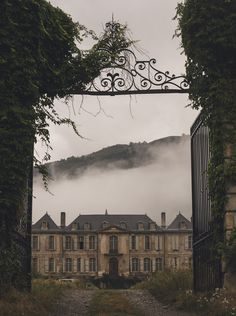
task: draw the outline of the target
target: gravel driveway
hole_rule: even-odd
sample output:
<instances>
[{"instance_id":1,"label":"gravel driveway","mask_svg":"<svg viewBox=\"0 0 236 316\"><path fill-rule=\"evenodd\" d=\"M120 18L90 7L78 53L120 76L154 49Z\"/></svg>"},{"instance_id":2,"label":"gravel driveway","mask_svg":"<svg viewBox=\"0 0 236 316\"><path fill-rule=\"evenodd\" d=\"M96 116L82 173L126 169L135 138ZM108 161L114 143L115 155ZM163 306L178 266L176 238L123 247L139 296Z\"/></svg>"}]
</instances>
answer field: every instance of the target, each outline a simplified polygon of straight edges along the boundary
<instances>
[{"instance_id":1,"label":"gravel driveway","mask_svg":"<svg viewBox=\"0 0 236 316\"><path fill-rule=\"evenodd\" d=\"M172 310L169 306L165 306L157 301L148 291L144 290L107 290L110 291L114 291L119 292L121 296L125 296L129 301L137 307L143 312L145 316L193 316L195 314ZM79 290L75 290L66 292L62 299L56 304L54 312L49 316L87 316L90 302L94 294L97 290Z\"/></svg>"}]
</instances>

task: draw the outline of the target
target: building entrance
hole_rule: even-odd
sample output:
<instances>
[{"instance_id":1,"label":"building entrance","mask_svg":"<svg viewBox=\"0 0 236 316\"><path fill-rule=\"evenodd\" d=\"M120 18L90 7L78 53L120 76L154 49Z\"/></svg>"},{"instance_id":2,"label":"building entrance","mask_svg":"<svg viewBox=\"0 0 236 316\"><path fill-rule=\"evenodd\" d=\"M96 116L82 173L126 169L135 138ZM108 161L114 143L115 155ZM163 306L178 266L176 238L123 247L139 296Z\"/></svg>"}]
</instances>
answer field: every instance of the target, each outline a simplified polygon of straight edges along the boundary
<instances>
[{"instance_id":1,"label":"building entrance","mask_svg":"<svg viewBox=\"0 0 236 316\"><path fill-rule=\"evenodd\" d=\"M118 259L115 257L114 257L110 259L109 262L109 275L112 276L118 276Z\"/></svg>"}]
</instances>

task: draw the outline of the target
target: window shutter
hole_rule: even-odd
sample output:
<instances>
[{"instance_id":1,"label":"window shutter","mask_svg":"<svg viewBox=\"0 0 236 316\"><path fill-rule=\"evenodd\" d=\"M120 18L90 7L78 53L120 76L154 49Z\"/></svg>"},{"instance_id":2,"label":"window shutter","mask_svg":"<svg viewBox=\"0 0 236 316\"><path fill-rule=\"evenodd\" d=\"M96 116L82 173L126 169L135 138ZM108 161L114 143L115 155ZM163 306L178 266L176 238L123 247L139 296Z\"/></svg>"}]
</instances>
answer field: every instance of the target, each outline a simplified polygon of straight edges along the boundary
<instances>
[{"instance_id":1,"label":"window shutter","mask_svg":"<svg viewBox=\"0 0 236 316\"><path fill-rule=\"evenodd\" d=\"M179 250L179 236L177 234L176 239L176 249Z\"/></svg>"},{"instance_id":2,"label":"window shutter","mask_svg":"<svg viewBox=\"0 0 236 316\"><path fill-rule=\"evenodd\" d=\"M151 258L152 265L151 263L152 268L152 272L154 272L156 269L156 260L154 257L152 260Z\"/></svg>"},{"instance_id":3,"label":"window shutter","mask_svg":"<svg viewBox=\"0 0 236 316\"><path fill-rule=\"evenodd\" d=\"M62 271L64 274L65 270L65 258L63 258L62 261Z\"/></svg>"},{"instance_id":4,"label":"window shutter","mask_svg":"<svg viewBox=\"0 0 236 316\"><path fill-rule=\"evenodd\" d=\"M172 236L169 236L168 239L168 249L170 252L173 248L171 247L173 247L172 242Z\"/></svg>"},{"instance_id":5,"label":"window shutter","mask_svg":"<svg viewBox=\"0 0 236 316\"><path fill-rule=\"evenodd\" d=\"M85 272L87 272L89 271L89 259L85 259L84 262L85 260L85 270L84 268Z\"/></svg>"},{"instance_id":6,"label":"window shutter","mask_svg":"<svg viewBox=\"0 0 236 316\"><path fill-rule=\"evenodd\" d=\"M75 250L75 246L76 244L75 243L74 236L71 236L71 250Z\"/></svg>"},{"instance_id":7,"label":"window shutter","mask_svg":"<svg viewBox=\"0 0 236 316\"><path fill-rule=\"evenodd\" d=\"M135 247L136 245L135 249L138 250L139 248L139 236L136 236L136 243Z\"/></svg>"},{"instance_id":8,"label":"window shutter","mask_svg":"<svg viewBox=\"0 0 236 316\"><path fill-rule=\"evenodd\" d=\"M49 258L45 258L44 261L44 271L47 272L48 272L49 268Z\"/></svg>"},{"instance_id":9,"label":"window shutter","mask_svg":"<svg viewBox=\"0 0 236 316\"><path fill-rule=\"evenodd\" d=\"M75 273L77 272L77 259L76 258L72 258L72 272L76 272Z\"/></svg>"},{"instance_id":10,"label":"window shutter","mask_svg":"<svg viewBox=\"0 0 236 316\"><path fill-rule=\"evenodd\" d=\"M140 259L140 270L142 273L144 268L143 263L143 259Z\"/></svg>"},{"instance_id":11,"label":"window shutter","mask_svg":"<svg viewBox=\"0 0 236 316\"><path fill-rule=\"evenodd\" d=\"M156 250L160 250L160 236L158 235L156 236L155 237L155 248Z\"/></svg>"},{"instance_id":12,"label":"window shutter","mask_svg":"<svg viewBox=\"0 0 236 316\"><path fill-rule=\"evenodd\" d=\"M84 260L85 259L81 258L81 272L84 272Z\"/></svg>"},{"instance_id":13,"label":"window shutter","mask_svg":"<svg viewBox=\"0 0 236 316\"><path fill-rule=\"evenodd\" d=\"M66 236L63 236L63 250L67 249L66 248ZM63 270L64 272L64 269Z\"/></svg>"},{"instance_id":14,"label":"window shutter","mask_svg":"<svg viewBox=\"0 0 236 316\"><path fill-rule=\"evenodd\" d=\"M45 250L49 250L49 236L46 236L45 242L46 242L45 246Z\"/></svg>"},{"instance_id":15,"label":"window shutter","mask_svg":"<svg viewBox=\"0 0 236 316\"><path fill-rule=\"evenodd\" d=\"M87 235L85 235L84 240L85 246L84 244L84 249L87 250L89 249L89 236Z\"/></svg>"},{"instance_id":16,"label":"window shutter","mask_svg":"<svg viewBox=\"0 0 236 316\"><path fill-rule=\"evenodd\" d=\"M159 240L160 250L164 249L163 248L163 236L159 236Z\"/></svg>"},{"instance_id":17,"label":"window shutter","mask_svg":"<svg viewBox=\"0 0 236 316\"><path fill-rule=\"evenodd\" d=\"M186 235L185 238L185 248L187 251L188 247L188 235Z\"/></svg>"}]
</instances>

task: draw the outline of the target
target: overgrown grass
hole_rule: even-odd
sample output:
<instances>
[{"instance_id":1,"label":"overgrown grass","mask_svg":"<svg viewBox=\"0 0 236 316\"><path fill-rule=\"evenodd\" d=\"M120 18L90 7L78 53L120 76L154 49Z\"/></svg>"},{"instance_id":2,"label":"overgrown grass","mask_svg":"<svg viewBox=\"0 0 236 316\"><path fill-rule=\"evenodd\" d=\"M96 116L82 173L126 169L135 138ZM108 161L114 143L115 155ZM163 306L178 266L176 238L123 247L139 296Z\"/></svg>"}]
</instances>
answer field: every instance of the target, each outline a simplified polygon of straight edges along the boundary
<instances>
[{"instance_id":1,"label":"overgrown grass","mask_svg":"<svg viewBox=\"0 0 236 316\"><path fill-rule=\"evenodd\" d=\"M49 280L38 280L33 281L32 293L24 293L17 291L14 288L1 297L0 302L0 316L48 316L50 311L53 309L55 303L66 291L70 289L77 288L84 285L76 282L74 283L65 283L57 281Z\"/></svg>"},{"instance_id":2,"label":"overgrown grass","mask_svg":"<svg viewBox=\"0 0 236 316\"><path fill-rule=\"evenodd\" d=\"M201 315L214 316L236 316L236 299L235 294L231 293L225 289L220 290L216 289L214 293L202 294L194 294L192 291L192 273L189 271L163 271L155 274L147 281L138 284L133 288L140 289L146 289L150 291L150 293L163 303L174 306L179 309L189 311L193 311Z\"/></svg>"},{"instance_id":3,"label":"overgrown grass","mask_svg":"<svg viewBox=\"0 0 236 316\"><path fill-rule=\"evenodd\" d=\"M109 290L100 290L98 291L97 291L95 295L94 295L90 305L89 311L89 315L92 316L143 316L145 315L134 306L130 304L130 303L121 293Z\"/></svg>"}]
</instances>

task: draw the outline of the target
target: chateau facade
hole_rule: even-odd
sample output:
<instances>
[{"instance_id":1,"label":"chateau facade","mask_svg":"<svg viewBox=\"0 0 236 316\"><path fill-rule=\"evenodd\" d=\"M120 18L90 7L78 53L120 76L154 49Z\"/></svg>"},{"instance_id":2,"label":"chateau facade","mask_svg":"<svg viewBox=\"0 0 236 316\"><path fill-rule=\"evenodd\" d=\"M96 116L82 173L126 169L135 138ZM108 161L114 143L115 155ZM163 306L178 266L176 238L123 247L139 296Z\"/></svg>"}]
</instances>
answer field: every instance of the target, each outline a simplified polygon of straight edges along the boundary
<instances>
[{"instance_id":1,"label":"chateau facade","mask_svg":"<svg viewBox=\"0 0 236 316\"><path fill-rule=\"evenodd\" d=\"M97 215L80 215L70 224L66 227L65 213L61 212L61 226L57 226L50 216L47 213L32 226L32 273L44 275L51 277L62 277L77 278L81 276L100 276L107 274L114 276L134 276L141 277L156 271L160 271L166 269L190 269L192 265L192 223L180 213L176 217L170 225L166 226L165 212L161 214L162 218L160 227L146 215L113 215L108 213Z\"/></svg>"}]
</instances>

